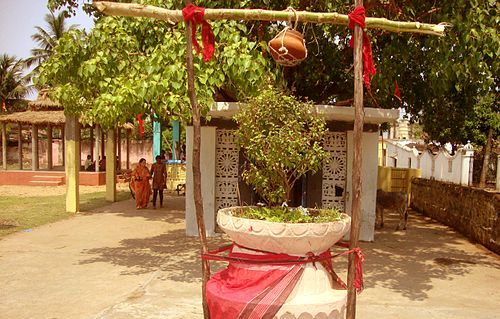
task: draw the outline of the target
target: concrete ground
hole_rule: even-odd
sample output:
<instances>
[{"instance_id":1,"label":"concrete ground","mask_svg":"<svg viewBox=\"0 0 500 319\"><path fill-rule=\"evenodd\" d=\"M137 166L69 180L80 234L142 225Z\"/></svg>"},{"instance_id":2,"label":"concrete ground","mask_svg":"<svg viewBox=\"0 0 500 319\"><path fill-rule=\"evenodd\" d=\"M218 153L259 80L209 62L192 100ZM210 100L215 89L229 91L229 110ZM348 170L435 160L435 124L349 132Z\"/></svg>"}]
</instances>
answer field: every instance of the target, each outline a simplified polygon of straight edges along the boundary
<instances>
[{"instance_id":1,"label":"concrete ground","mask_svg":"<svg viewBox=\"0 0 500 319\"><path fill-rule=\"evenodd\" d=\"M116 203L94 211L80 214L73 218L8 236L0 240L0 319L7 319L64 319L90 318L107 319L203 318L201 308L199 247L197 239L184 236L184 197L167 196L167 210L135 210L132 200ZM499 318L500 292L500 260L498 256L479 246L472 244L463 237L450 229L412 212L408 230L395 232L396 221L389 216L386 220L386 228L378 232L375 243L361 243L365 256L365 291L357 297L357 318L441 318L468 318L483 319ZM337 270L346 268L345 258L333 261ZM223 237L210 240L211 247L221 245L227 241ZM342 276L346 271L338 271Z\"/></svg>"}]
</instances>

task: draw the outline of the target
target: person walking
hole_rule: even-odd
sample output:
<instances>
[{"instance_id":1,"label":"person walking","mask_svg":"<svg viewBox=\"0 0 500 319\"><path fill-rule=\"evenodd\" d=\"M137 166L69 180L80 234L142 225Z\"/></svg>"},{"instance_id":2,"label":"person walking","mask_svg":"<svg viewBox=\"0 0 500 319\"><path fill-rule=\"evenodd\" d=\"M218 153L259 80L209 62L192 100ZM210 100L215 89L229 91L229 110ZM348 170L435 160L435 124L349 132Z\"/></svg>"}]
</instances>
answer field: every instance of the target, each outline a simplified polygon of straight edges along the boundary
<instances>
[{"instance_id":1,"label":"person walking","mask_svg":"<svg viewBox=\"0 0 500 319\"><path fill-rule=\"evenodd\" d=\"M135 195L136 205L137 209L147 208L148 203L151 195L151 187L149 183L151 176L146 164L146 160L143 158L141 158L138 165L134 170L132 174Z\"/></svg>"},{"instance_id":2,"label":"person walking","mask_svg":"<svg viewBox=\"0 0 500 319\"><path fill-rule=\"evenodd\" d=\"M156 202L157 196L159 193L160 207L161 209L163 206L163 191L166 187L167 172L165 163L163 162L162 158L159 154L156 158L156 162L152 165L151 170L151 175L153 179L153 208L156 209Z\"/></svg>"}]
</instances>

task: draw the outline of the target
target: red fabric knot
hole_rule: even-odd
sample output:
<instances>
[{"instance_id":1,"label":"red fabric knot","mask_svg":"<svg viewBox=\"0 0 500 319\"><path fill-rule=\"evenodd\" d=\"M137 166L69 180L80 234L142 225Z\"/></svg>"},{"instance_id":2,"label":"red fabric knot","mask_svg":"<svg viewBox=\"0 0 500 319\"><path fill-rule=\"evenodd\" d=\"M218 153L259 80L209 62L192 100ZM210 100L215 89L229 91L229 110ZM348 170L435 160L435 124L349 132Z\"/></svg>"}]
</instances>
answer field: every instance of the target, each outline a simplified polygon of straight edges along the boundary
<instances>
[{"instance_id":1,"label":"red fabric knot","mask_svg":"<svg viewBox=\"0 0 500 319\"><path fill-rule=\"evenodd\" d=\"M354 287L358 293L362 292L364 288L363 285L363 268L362 268L365 257L360 247L357 247L352 250L355 254L355 258L356 268L355 277L354 284L353 282Z\"/></svg>"},{"instance_id":2,"label":"red fabric knot","mask_svg":"<svg viewBox=\"0 0 500 319\"><path fill-rule=\"evenodd\" d=\"M401 104L402 102L402 100L400 90L398 84L399 83L395 80L394 82L395 86L394 95L399 101Z\"/></svg>"},{"instance_id":3,"label":"red fabric knot","mask_svg":"<svg viewBox=\"0 0 500 319\"><path fill-rule=\"evenodd\" d=\"M139 135L142 139L143 133L143 123L142 114L138 114L137 117L137 118L139 125Z\"/></svg>"},{"instance_id":4,"label":"red fabric knot","mask_svg":"<svg viewBox=\"0 0 500 319\"><path fill-rule=\"evenodd\" d=\"M373 60L372 51L370 40L366 33L362 29L363 35L362 55L363 59L363 81L367 89L371 92L371 85L370 81L371 77L376 74L376 70L375 65ZM359 25L363 29L365 26L365 8L361 5L355 8L352 12L348 14L349 20L349 28L354 29L355 24ZM354 34L350 41L350 47L354 48Z\"/></svg>"},{"instance_id":5,"label":"red fabric knot","mask_svg":"<svg viewBox=\"0 0 500 319\"><path fill-rule=\"evenodd\" d=\"M192 4L188 4L182 11L184 19L187 23L189 20L192 24L192 41L194 46L197 53L203 52L203 56L205 62L207 62L213 57L215 49L215 38L210 24L204 19L205 9L206 8L198 7ZM196 39L196 30L198 24L202 24L202 37L203 51L201 49Z\"/></svg>"}]
</instances>

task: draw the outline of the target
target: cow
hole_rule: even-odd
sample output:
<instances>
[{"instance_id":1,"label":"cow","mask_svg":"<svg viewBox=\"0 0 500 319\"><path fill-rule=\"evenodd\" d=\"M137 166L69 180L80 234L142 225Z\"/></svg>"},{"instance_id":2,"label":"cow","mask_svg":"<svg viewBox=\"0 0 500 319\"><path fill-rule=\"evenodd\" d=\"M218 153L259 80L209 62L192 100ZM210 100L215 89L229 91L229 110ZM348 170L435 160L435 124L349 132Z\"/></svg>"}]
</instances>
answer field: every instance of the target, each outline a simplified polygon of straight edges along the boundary
<instances>
[{"instance_id":1,"label":"cow","mask_svg":"<svg viewBox=\"0 0 500 319\"><path fill-rule=\"evenodd\" d=\"M383 213L384 209L388 209L397 211L399 215L399 222L396 230L402 229L406 231L408 216L408 197L406 193L402 192L387 192L380 189L377 190L376 209L376 225L383 229L384 224Z\"/></svg>"}]
</instances>

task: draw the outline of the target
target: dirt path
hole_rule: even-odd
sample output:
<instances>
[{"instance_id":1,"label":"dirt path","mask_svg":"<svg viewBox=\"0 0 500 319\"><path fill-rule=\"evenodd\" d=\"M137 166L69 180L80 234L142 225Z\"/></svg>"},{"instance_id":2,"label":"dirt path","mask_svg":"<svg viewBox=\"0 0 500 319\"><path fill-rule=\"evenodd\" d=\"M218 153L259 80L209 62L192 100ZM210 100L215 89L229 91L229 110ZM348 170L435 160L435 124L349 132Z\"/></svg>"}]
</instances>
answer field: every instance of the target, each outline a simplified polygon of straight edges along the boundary
<instances>
[{"instance_id":1,"label":"dirt path","mask_svg":"<svg viewBox=\"0 0 500 319\"><path fill-rule=\"evenodd\" d=\"M185 236L183 197L169 196L165 210L135 210L133 201L129 200L113 204L89 213L83 213L73 218L37 228L29 233L15 233L0 241L0 319L61 318L135 319L176 318L194 319L202 318L201 307L199 246L197 239ZM498 256L470 242L447 227L435 223L419 215L412 214L408 231L394 232L395 220L388 216L386 229L377 233L376 242L361 244L366 256L365 269L365 290L358 298L358 318L405 319L429 318L478 319L499 318L497 312L500 301L500 261ZM345 276L346 260L335 260L335 266L341 276ZM225 244L224 238L211 239L211 246Z\"/></svg>"}]
</instances>

